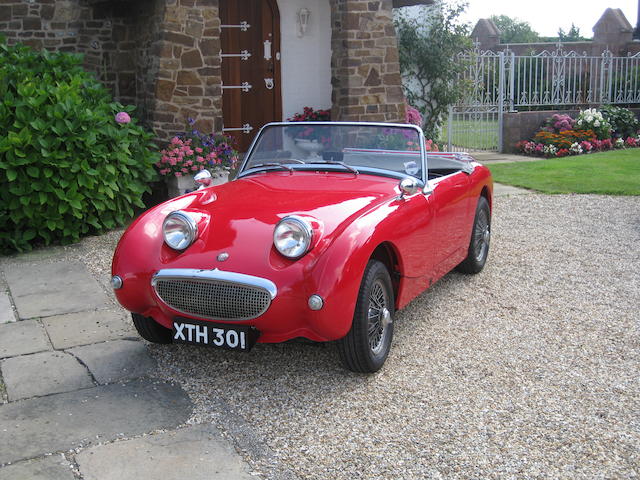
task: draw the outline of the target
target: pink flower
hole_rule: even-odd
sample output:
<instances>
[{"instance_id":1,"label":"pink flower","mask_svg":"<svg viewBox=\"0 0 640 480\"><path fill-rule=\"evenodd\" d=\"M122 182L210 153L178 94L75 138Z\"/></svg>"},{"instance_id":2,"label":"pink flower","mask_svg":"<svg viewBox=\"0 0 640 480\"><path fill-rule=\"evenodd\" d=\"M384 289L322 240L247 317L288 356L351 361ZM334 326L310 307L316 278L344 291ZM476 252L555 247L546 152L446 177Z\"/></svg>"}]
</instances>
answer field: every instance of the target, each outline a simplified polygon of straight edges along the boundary
<instances>
[{"instance_id":1,"label":"pink flower","mask_svg":"<svg viewBox=\"0 0 640 480\"><path fill-rule=\"evenodd\" d=\"M175 145L181 143L180 139L177 137L173 137L171 141L171 144Z\"/></svg>"},{"instance_id":2,"label":"pink flower","mask_svg":"<svg viewBox=\"0 0 640 480\"><path fill-rule=\"evenodd\" d=\"M187 168L183 168L181 169L182 173L186 173L184 174L188 173L188 169Z\"/></svg>"},{"instance_id":3,"label":"pink flower","mask_svg":"<svg viewBox=\"0 0 640 480\"><path fill-rule=\"evenodd\" d=\"M175 176L177 177L181 177L182 175L182 173L180 172L175 172Z\"/></svg>"},{"instance_id":4,"label":"pink flower","mask_svg":"<svg viewBox=\"0 0 640 480\"><path fill-rule=\"evenodd\" d=\"M202 153L203 151L203 149L199 147L196 147L195 150L197 153Z\"/></svg>"},{"instance_id":5,"label":"pink flower","mask_svg":"<svg viewBox=\"0 0 640 480\"><path fill-rule=\"evenodd\" d=\"M194 164L191 168L192 171L196 171L198 170L198 166L195 165Z\"/></svg>"},{"instance_id":6,"label":"pink flower","mask_svg":"<svg viewBox=\"0 0 640 480\"><path fill-rule=\"evenodd\" d=\"M131 119L129 115L125 112L119 112L119 113L115 115L115 121L119 124L126 124L130 123Z\"/></svg>"}]
</instances>

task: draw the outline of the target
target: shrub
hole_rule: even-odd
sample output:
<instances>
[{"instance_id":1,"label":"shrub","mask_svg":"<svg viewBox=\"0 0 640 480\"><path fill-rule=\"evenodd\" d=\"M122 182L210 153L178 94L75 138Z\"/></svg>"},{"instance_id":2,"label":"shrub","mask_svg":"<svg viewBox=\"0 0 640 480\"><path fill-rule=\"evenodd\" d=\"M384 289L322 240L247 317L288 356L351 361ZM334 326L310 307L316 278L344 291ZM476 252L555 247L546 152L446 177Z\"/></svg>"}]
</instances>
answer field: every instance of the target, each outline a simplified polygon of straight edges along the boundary
<instances>
[{"instance_id":1,"label":"shrub","mask_svg":"<svg viewBox=\"0 0 640 480\"><path fill-rule=\"evenodd\" d=\"M67 243L77 241L82 235L98 233L122 224L134 214L133 206L143 206L141 195L148 190L147 183L154 179L155 146L151 142L152 136L128 116L134 109L113 102L107 89L81 68L81 57L64 53L36 52L24 46L8 46L0 41L0 183L0 251L29 250L35 244Z\"/></svg>"},{"instance_id":2,"label":"shrub","mask_svg":"<svg viewBox=\"0 0 640 480\"><path fill-rule=\"evenodd\" d=\"M618 138L623 137L623 138L635 136L640 128L640 124L632 111L626 108L617 107L610 105L602 107L602 113L605 120L610 124L613 131L613 135Z\"/></svg>"}]
</instances>

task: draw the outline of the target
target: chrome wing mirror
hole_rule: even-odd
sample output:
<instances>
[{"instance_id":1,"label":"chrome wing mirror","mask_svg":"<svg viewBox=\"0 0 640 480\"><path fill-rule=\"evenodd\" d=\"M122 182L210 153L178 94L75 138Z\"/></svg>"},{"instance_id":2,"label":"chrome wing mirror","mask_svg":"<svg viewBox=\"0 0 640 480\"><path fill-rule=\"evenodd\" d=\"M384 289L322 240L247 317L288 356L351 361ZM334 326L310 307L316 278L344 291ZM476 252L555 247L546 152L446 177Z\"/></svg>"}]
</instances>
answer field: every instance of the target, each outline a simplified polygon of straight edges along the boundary
<instances>
[{"instance_id":1,"label":"chrome wing mirror","mask_svg":"<svg viewBox=\"0 0 640 480\"><path fill-rule=\"evenodd\" d=\"M212 182L212 177L211 173L207 170L202 170L196 174L193 178L194 179L194 183L198 186L198 190L205 188L210 186Z\"/></svg>"},{"instance_id":2,"label":"chrome wing mirror","mask_svg":"<svg viewBox=\"0 0 640 480\"><path fill-rule=\"evenodd\" d=\"M418 180L412 177L406 177L399 181L400 197L399 195L398 199L402 199L406 196L414 195L416 193L420 190L422 186Z\"/></svg>"}]
</instances>

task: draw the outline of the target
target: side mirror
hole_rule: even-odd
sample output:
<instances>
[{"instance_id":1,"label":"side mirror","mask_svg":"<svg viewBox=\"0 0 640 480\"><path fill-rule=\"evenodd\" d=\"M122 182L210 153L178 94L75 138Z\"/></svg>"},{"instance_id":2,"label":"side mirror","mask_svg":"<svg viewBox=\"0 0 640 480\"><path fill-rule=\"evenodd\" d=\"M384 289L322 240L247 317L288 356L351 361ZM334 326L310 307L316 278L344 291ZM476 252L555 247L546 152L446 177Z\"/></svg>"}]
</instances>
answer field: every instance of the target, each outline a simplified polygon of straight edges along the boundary
<instances>
[{"instance_id":1,"label":"side mirror","mask_svg":"<svg viewBox=\"0 0 640 480\"><path fill-rule=\"evenodd\" d=\"M421 187L417 179L410 177L404 177L399 183L399 188L401 193L399 199L401 199L407 196L412 195L418 192Z\"/></svg>"},{"instance_id":2,"label":"side mirror","mask_svg":"<svg viewBox=\"0 0 640 480\"><path fill-rule=\"evenodd\" d=\"M198 190L205 188L211 185L212 181L212 177L211 173L207 170L203 170L199 172L194 176L194 183L199 186Z\"/></svg>"}]
</instances>

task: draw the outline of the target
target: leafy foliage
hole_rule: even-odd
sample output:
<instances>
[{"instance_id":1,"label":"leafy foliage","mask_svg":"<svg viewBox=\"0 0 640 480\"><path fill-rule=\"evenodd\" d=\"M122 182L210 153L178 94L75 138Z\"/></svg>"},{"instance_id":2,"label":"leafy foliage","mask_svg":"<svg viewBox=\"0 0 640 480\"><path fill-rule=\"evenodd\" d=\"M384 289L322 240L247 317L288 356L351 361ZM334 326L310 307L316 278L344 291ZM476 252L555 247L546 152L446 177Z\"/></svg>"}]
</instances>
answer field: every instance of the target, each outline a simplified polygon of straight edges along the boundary
<instances>
[{"instance_id":1,"label":"leafy foliage","mask_svg":"<svg viewBox=\"0 0 640 480\"><path fill-rule=\"evenodd\" d=\"M576 27L574 23L572 23L570 29L566 33L561 27L558 31L558 40L562 42L569 42L584 41L589 40L585 37L581 36L580 29Z\"/></svg>"},{"instance_id":2,"label":"leafy foliage","mask_svg":"<svg viewBox=\"0 0 640 480\"><path fill-rule=\"evenodd\" d=\"M500 31L501 35L500 39L502 43L533 43L541 41L538 33L532 29L531 25L527 22L523 21L504 15L493 15L489 17L496 25Z\"/></svg>"},{"instance_id":3,"label":"leafy foliage","mask_svg":"<svg viewBox=\"0 0 640 480\"><path fill-rule=\"evenodd\" d=\"M132 112L133 108L114 103L107 89L81 68L81 57L62 53L38 52L24 46L8 46L0 41L0 214L0 252L29 250L36 244L67 243L77 241L83 235L100 232L121 225L134 214L133 206L143 206L141 198L156 174L152 164L157 160L151 134L133 122L117 124L114 116L120 111Z\"/></svg>"},{"instance_id":4,"label":"leafy foliage","mask_svg":"<svg viewBox=\"0 0 640 480\"><path fill-rule=\"evenodd\" d=\"M638 131L640 128L640 123L633 112L627 108L617 107L610 105L602 107L602 114L604 118L611 126L614 137L628 137L637 135Z\"/></svg>"},{"instance_id":5,"label":"leafy foliage","mask_svg":"<svg viewBox=\"0 0 640 480\"><path fill-rule=\"evenodd\" d=\"M399 56L405 92L409 103L419 109L423 115L423 123L422 127L427 138L438 138L438 133L443 117L449 106L460 99L466 89L465 84L455 81L467 66L458 59L458 54L471 49L471 41L468 35L468 26L457 22L465 8L466 4L451 4L439 3L428 9L424 9L418 18L400 15L395 20L398 39Z\"/></svg>"}]
</instances>

